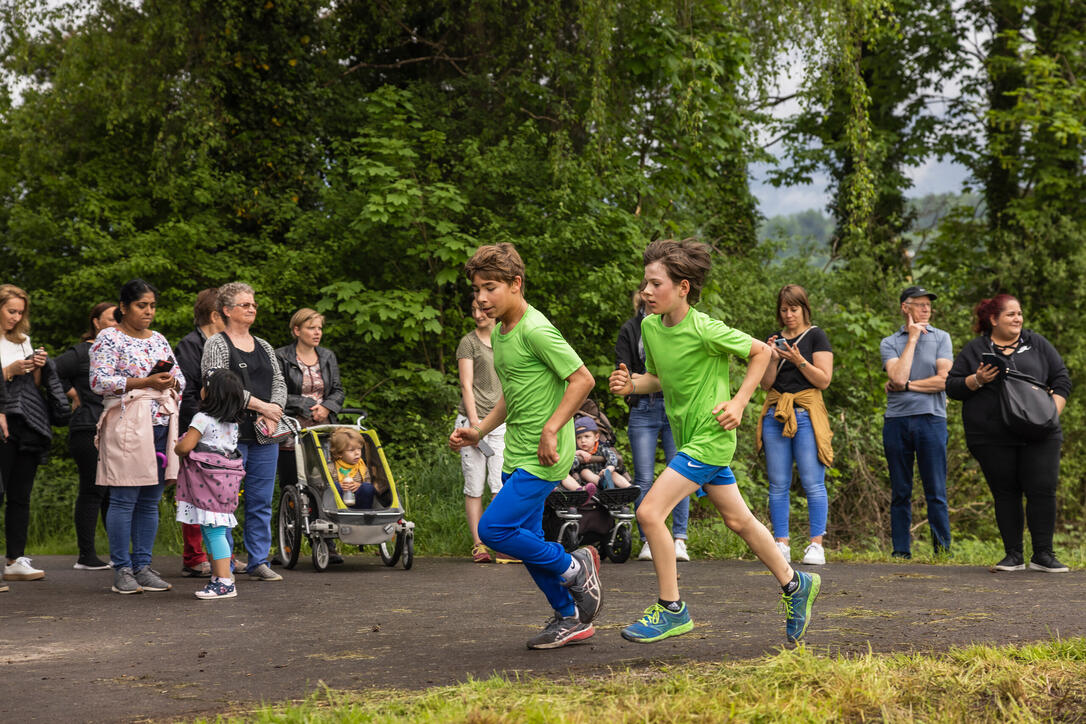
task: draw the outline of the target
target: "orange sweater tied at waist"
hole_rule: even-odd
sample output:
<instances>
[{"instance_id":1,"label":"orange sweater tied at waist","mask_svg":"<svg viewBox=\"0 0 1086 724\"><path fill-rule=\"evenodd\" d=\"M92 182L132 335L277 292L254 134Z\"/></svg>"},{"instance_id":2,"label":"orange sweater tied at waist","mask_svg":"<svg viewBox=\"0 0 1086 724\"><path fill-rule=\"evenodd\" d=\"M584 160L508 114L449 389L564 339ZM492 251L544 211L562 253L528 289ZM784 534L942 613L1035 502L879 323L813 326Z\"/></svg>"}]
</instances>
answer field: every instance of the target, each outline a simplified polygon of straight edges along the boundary
<instances>
[{"instance_id":1,"label":"orange sweater tied at waist","mask_svg":"<svg viewBox=\"0 0 1086 724\"><path fill-rule=\"evenodd\" d=\"M796 393L782 393L773 389L769 390L761 412L756 430L756 445L759 452L762 448L762 422L770 406L776 406L774 418L784 424L783 435L788 438L794 438L798 427L795 411L796 406L808 411L816 442L819 460L828 467L833 465L832 433L828 413L823 400L822 391L816 388L809 388Z\"/></svg>"}]
</instances>

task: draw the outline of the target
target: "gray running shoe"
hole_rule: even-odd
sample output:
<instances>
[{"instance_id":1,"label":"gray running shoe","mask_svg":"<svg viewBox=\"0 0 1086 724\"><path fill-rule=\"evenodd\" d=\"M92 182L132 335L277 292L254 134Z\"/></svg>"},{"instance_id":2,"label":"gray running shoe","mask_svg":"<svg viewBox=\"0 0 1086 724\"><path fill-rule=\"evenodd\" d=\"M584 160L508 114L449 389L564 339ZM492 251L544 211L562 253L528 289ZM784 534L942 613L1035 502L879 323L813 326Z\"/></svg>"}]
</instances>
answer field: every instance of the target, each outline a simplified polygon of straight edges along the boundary
<instances>
[{"instance_id":1,"label":"gray running shoe","mask_svg":"<svg viewBox=\"0 0 1086 724\"><path fill-rule=\"evenodd\" d=\"M112 587L112 591L120 594L134 594L141 593L143 589L137 581L130 566L114 569L114 581Z\"/></svg>"},{"instance_id":2,"label":"gray running shoe","mask_svg":"<svg viewBox=\"0 0 1086 724\"><path fill-rule=\"evenodd\" d=\"M599 554L596 548L592 546L586 546L576 550L571 554L582 566L574 578L564 584L568 589L576 604L581 622L587 624L592 622L598 615L602 605L602 589L599 576L600 560Z\"/></svg>"},{"instance_id":3,"label":"gray running shoe","mask_svg":"<svg viewBox=\"0 0 1086 724\"><path fill-rule=\"evenodd\" d=\"M283 576L274 571L266 564L262 564L248 572L249 577L254 580L265 581L279 581L283 580Z\"/></svg>"},{"instance_id":4,"label":"gray running shoe","mask_svg":"<svg viewBox=\"0 0 1086 724\"><path fill-rule=\"evenodd\" d=\"M577 615L563 618L557 611L541 632L527 642L527 648L532 649L551 649L586 640L595 634L595 630L591 623L582 623Z\"/></svg>"},{"instance_id":5,"label":"gray running shoe","mask_svg":"<svg viewBox=\"0 0 1086 724\"><path fill-rule=\"evenodd\" d=\"M157 592L167 591L171 589L173 585L160 578L159 574L147 565L135 572L135 579L144 591Z\"/></svg>"}]
</instances>

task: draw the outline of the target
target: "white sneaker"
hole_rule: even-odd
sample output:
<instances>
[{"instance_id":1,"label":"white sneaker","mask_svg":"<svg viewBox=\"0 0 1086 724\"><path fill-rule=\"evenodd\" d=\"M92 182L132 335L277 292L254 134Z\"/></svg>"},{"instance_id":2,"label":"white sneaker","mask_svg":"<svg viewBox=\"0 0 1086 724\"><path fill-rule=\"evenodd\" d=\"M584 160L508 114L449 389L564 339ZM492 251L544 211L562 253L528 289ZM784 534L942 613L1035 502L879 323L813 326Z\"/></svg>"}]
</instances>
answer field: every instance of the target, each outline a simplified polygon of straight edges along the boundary
<instances>
[{"instance_id":1,"label":"white sneaker","mask_svg":"<svg viewBox=\"0 0 1086 724\"><path fill-rule=\"evenodd\" d=\"M825 551L823 545L813 542L806 547L804 556L800 563L807 565L826 565Z\"/></svg>"},{"instance_id":2,"label":"white sneaker","mask_svg":"<svg viewBox=\"0 0 1086 724\"><path fill-rule=\"evenodd\" d=\"M6 579L16 581L24 581L43 579L46 573L42 570L33 568L31 564L31 559L25 556L16 559L14 563L6 565L3 570L3 575Z\"/></svg>"},{"instance_id":3,"label":"white sneaker","mask_svg":"<svg viewBox=\"0 0 1086 724\"><path fill-rule=\"evenodd\" d=\"M789 543L780 541L774 541L778 549L784 557L787 562L791 562L791 551Z\"/></svg>"},{"instance_id":4,"label":"white sneaker","mask_svg":"<svg viewBox=\"0 0 1086 724\"><path fill-rule=\"evenodd\" d=\"M637 557L637 560L646 561L652 561L652 554L649 545L647 541L645 541Z\"/></svg>"},{"instance_id":5,"label":"white sneaker","mask_svg":"<svg viewBox=\"0 0 1086 724\"><path fill-rule=\"evenodd\" d=\"M685 539L674 539L676 560L686 562L690 561L690 557L687 551L686 543Z\"/></svg>"}]
</instances>

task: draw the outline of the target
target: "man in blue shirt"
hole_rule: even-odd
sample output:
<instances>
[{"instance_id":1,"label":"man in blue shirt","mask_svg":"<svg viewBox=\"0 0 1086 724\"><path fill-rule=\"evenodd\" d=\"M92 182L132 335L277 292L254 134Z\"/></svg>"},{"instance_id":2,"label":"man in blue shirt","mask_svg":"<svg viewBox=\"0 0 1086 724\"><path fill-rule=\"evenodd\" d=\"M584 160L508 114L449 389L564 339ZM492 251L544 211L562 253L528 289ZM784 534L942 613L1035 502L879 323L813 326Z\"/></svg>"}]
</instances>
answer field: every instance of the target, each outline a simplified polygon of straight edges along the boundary
<instances>
[{"instance_id":1,"label":"man in blue shirt","mask_svg":"<svg viewBox=\"0 0 1086 724\"><path fill-rule=\"evenodd\" d=\"M945 382L953 361L952 342L948 333L929 324L936 295L917 285L902 290L900 301L905 323L899 330L881 341L880 352L884 368L889 378L886 386L888 401L884 419L883 440L891 484L891 529L894 557L911 558L912 489L914 458L918 466L926 497L928 517L935 552L948 551L951 541L946 491L947 464L946 459L947 432Z\"/></svg>"}]
</instances>

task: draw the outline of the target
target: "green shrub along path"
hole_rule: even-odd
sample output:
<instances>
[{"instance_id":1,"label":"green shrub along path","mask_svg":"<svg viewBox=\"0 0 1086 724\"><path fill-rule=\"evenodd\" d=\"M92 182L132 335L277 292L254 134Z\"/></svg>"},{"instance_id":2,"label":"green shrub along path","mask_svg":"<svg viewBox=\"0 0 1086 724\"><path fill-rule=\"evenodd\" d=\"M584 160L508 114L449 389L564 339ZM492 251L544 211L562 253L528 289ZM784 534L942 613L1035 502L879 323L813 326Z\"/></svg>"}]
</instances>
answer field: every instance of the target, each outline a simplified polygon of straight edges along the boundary
<instances>
[{"instance_id":1,"label":"green shrub along path","mask_svg":"<svg viewBox=\"0 0 1086 724\"><path fill-rule=\"evenodd\" d=\"M120 596L109 592L111 573L73 571L69 556L42 556L34 560L48 572L44 582L14 582L0 600L0 659L7 691L28 693L0 697L0 721L169 719L248 712L262 705L303 699L326 686L346 690L418 690L493 676L588 682L629 671L655 678L661 668L691 662L733 662L775 656L784 645L784 622L777 610L779 589L760 563L736 560L702 560L680 565L681 585L696 622L693 633L650 646L625 642L618 632L655 599L652 565L634 561L619 565L605 563L601 573L606 596L597 635L585 644L552 651L527 651L524 643L549 617L523 569L517 565L475 565L465 559L421 557L410 571L384 568L374 555L349 555L346 564L318 574L306 559L280 583L240 582L238 599L203 603L191 597L197 583L179 576L180 560L162 556L155 563L175 588L167 593ZM808 636L808 651L817 658L873 652L943 652L957 646L1022 644L1086 636L1086 622L1073 602L1086 598L1086 572L991 574L984 567L885 563L837 563L822 568L823 588Z\"/></svg>"}]
</instances>

